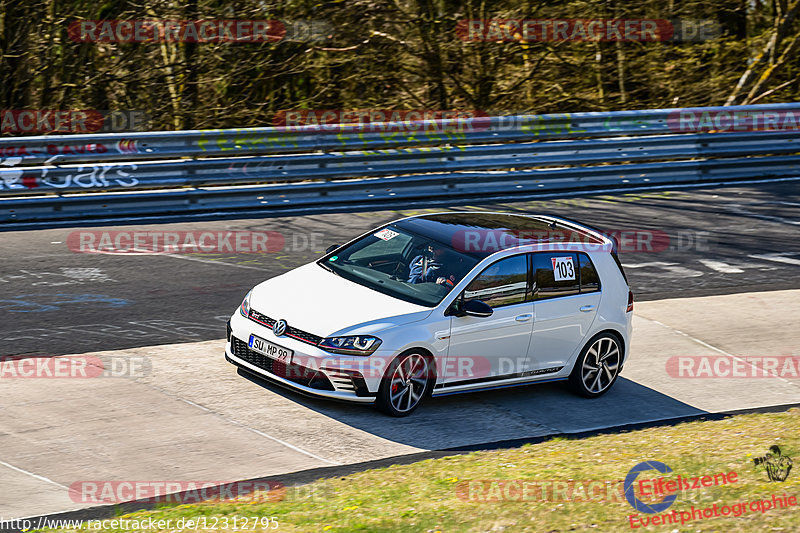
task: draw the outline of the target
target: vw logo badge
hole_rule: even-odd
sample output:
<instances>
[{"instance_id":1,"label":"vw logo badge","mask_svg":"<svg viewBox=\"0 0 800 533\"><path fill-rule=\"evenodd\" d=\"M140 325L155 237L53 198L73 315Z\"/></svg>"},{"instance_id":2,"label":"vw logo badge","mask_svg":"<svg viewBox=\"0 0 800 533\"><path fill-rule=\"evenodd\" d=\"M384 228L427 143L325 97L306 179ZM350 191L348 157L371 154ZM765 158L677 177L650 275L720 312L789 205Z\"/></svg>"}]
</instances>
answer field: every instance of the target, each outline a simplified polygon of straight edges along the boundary
<instances>
[{"instance_id":1,"label":"vw logo badge","mask_svg":"<svg viewBox=\"0 0 800 533\"><path fill-rule=\"evenodd\" d=\"M273 327L273 333L277 336L281 336L284 334L287 327L287 322L282 319L277 321Z\"/></svg>"}]
</instances>

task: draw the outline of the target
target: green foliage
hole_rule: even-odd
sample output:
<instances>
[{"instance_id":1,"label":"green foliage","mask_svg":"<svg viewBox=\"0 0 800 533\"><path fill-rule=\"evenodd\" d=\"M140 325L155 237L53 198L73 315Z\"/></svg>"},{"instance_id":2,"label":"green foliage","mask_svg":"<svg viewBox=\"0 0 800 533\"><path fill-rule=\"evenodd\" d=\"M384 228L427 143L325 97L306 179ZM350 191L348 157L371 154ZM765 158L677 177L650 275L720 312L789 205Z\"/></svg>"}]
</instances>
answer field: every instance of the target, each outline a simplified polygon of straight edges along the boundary
<instances>
[{"instance_id":1,"label":"green foliage","mask_svg":"<svg viewBox=\"0 0 800 533\"><path fill-rule=\"evenodd\" d=\"M0 109L134 109L148 112L154 118L153 129L269 126L278 111L301 109L384 109L479 110L491 113L592 111L724 104L752 59L759 55L792 2L772 3L725 0L670 2L619 0L559 0L555 2L462 0L392 0L312 1L244 0L234 3L211 0L151 0L141 3L124 0L99 4L82 0L0 0ZM455 30L460 19L517 19L626 18L714 20L726 30L721 37L701 42L476 42L462 40ZM275 19L310 22L317 30L314 38L285 39L277 43L242 44L238 43L76 43L68 37L69 22L100 19L131 20L155 19L186 20L196 12L199 19ZM793 55L764 85L760 103L796 100L800 90L800 58ZM777 49L792 38L800 22L791 19ZM749 93L748 85L736 103Z\"/></svg>"}]
</instances>

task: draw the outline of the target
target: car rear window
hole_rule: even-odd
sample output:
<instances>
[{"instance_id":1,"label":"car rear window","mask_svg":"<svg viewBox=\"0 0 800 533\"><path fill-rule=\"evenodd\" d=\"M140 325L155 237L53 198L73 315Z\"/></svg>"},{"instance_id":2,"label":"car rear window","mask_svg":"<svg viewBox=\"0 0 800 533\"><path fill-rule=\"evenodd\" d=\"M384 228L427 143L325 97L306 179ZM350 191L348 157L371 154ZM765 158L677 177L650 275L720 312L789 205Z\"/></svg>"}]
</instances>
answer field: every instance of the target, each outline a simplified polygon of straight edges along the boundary
<instances>
[{"instance_id":1,"label":"car rear window","mask_svg":"<svg viewBox=\"0 0 800 533\"><path fill-rule=\"evenodd\" d=\"M536 284L536 299L538 300L576 294L580 292L578 272L578 261L575 253L555 252L547 252L543 253L535 253L533 257L534 265L534 273Z\"/></svg>"},{"instance_id":2,"label":"car rear window","mask_svg":"<svg viewBox=\"0 0 800 533\"><path fill-rule=\"evenodd\" d=\"M596 292L600 290L600 280L596 270L588 255L584 253L579 253L578 256L579 260L580 288L580 293Z\"/></svg>"},{"instance_id":3,"label":"car rear window","mask_svg":"<svg viewBox=\"0 0 800 533\"><path fill-rule=\"evenodd\" d=\"M588 254L582 253L549 252L533 254L534 277L536 284L536 300L587 293L600 291L600 281L599 276Z\"/></svg>"}]
</instances>

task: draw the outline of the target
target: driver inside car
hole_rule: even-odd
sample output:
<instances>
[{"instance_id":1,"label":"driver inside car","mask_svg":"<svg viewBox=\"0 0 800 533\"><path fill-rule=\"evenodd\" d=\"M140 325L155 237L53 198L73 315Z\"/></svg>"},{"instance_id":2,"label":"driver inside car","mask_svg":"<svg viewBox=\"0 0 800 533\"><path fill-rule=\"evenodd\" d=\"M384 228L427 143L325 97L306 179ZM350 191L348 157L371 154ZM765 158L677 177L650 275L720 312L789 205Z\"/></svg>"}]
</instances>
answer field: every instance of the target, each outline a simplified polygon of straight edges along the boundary
<instances>
[{"instance_id":1,"label":"driver inside car","mask_svg":"<svg viewBox=\"0 0 800 533\"><path fill-rule=\"evenodd\" d=\"M455 276L446 269L443 261L446 251L444 248L433 245L429 245L425 251L421 254L416 256L411 262L409 266L410 273L408 283L414 284L430 282L445 286L449 289L453 287L455 283Z\"/></svg>"}]
</instances>

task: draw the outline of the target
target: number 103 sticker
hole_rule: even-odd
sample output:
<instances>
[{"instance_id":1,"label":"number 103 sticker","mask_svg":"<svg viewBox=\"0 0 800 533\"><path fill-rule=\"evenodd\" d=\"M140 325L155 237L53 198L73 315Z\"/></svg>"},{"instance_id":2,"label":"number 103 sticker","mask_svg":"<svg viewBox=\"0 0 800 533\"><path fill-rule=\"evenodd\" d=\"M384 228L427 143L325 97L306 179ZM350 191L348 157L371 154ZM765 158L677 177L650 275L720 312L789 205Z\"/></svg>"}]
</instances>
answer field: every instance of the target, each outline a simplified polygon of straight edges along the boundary
<instances>
[{"instance_id":1,"label":"number 103 sticker","mask_svg":"<svg viewBox=\"0 0 800 533\"><path fill-rule=\"evenodd\" d=\"M567 256L563 257L552 257L551 260L553 265L554 279L556 281L561 281L576 280L576 275L573 263L573 259L572 256Z\"/></svg>"}]
</instances>

